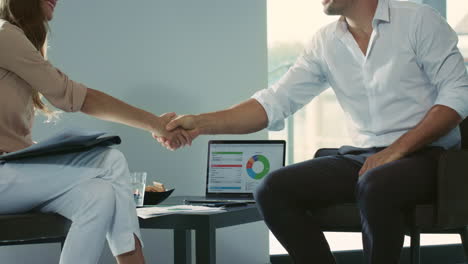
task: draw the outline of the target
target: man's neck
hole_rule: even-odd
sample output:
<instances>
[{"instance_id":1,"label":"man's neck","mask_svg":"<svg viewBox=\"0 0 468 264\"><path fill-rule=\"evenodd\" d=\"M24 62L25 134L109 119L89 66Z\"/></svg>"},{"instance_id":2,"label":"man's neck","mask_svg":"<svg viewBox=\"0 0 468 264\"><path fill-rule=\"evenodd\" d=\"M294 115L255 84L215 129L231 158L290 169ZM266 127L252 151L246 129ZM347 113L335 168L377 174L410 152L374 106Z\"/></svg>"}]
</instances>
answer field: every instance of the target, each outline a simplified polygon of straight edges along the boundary
<instances>
[{"instance_id":1,"label":"man's neck","mask_svg":"<svg viewBox=\"0 0 468 264\"><path fill-rule=\"evenodd\" d=\"M355 5L354 5L343 15L348 25L349 30L354 34L361 36L370 36L373 30L372 23L378 4L378 0L358 0Z\"/></svg>"}]
</instances>

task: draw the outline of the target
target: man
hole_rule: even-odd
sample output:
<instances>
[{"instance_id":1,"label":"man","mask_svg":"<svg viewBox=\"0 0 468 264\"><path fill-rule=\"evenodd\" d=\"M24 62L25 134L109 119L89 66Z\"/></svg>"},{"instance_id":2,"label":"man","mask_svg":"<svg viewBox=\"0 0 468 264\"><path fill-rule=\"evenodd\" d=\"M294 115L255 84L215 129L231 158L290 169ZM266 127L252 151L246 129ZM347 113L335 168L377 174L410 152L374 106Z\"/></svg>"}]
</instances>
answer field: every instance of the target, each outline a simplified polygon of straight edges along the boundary
<instances>
[{"instance_id":1,"label":"man","mask_svg":"<svg viewBox=\"0 0 468 264\"><path fill-rule=\"evenodd\" d=\"M404 239L405 211L422 202L430 202L435 200L437 160L444 149L457 148L460 142L459 124L468 114L468 75L461 55L457 47L457 36L441 16L429 7L413 3L388 0L323 0L324 10L328 15L341 15L340 19L317 32L295 64L281 80L271 88L259 91L249 100L226 110L207 114L180 116L166 127L171 130L181 126L194 138L201 134L239 134L255 132L265 128L276 130L284 128L284 119L309 102L329 86L333 89L349 120L348 124L355 147L343 146L337 155L319 158L285 167L270 174L256 192L255 196L266 223L296 263L336 263L326 241L314 219L314 210L338 203L357 202L361 216L364 252L368 264L398 263ZM168 144L167 140L159 138L160 143Z\"/></svg>"}]
</instances>

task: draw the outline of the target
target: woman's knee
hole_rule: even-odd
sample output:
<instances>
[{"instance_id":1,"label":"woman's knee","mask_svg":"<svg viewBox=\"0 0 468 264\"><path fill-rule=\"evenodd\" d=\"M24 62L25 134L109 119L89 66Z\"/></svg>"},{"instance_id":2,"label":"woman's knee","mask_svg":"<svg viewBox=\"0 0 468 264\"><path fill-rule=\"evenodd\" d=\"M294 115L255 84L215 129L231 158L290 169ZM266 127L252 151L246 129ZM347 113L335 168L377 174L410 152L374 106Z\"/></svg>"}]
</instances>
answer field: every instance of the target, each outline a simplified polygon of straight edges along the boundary
<instances>
[{"instance_id":1,"label":"woman's knee","mask_svg":"<svg viewBox=\"0 0 468 264\"><path fill-rule=\"evenodd\" d=\"M126 162L126 159L124 154L119 150L115 148L110 148L106 151L106 155L113 161L122 161Z\"/></svg>"},{"instance_id":2,"label":"woman's knee","mask_svg":"<svg viewBox=\"0 0 468 264\"><path fill-rule=\"evenodd\" d=\"M129 175L128 164L127 160L125 156L122 152L118 150L113 148L109 148L105 153L105 157L103 161L102 167L108 171L108 175L105 177L107 180L111 179L115 179L119 178L119 181L124 181L130 183Z\"/></svg>"},{"instance_id":3,"label":"woman's knee","mask_svg":"<svg viewBox=\"0 0 468 264\"><path fill-rule=\"evenodd\" d=\"M125 156L120 150L113 148L109 148L108 151L105 152L106 157L105 158L105 163L107 163L114 167L117 166L122 166L123 168L127 168L128 166L127 160Z\"/></svg>"},{"instance_id":4,"label":"woman's knee","mask_svg":"<svg viewBox=\"0 0 468 264\"><path fill-rule=\"evenodd\" d=\"M104 219L108 219L113 217L115 209L116 197L114 189L111 184L103 180L99 179L92 179L85 184L79 187L80 189L79 191L80 195L73 198L78 200L81 204L79 212L82 218L90 218L86 220L89 220L93 219L97 217Z\"/></svg>"},{"instance_id":5,"label":"woman's knee","mask_svg":"<svg viewBox=\"0 0 468 264\"><path fill-rule=\"evenodd\" d=\"M127 163L127 161L124 154L119 150L114 148L108 147L106 147L102 152L100 155L101 155L102 163L104 164L123 163Z\"/></svg>"}]
</instances>

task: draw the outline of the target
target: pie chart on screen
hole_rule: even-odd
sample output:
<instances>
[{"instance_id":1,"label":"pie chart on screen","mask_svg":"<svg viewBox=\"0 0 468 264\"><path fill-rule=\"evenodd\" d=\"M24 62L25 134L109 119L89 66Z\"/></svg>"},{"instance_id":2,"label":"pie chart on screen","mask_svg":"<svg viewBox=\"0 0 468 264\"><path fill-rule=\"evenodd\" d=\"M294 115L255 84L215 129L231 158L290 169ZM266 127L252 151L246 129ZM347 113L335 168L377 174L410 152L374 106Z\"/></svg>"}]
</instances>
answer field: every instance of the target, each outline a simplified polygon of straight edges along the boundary
<instances>
[{"instance_id":1,"label":"pie chart on screen","mask_svg":"<svg viewBox=\"0 0 468 264\"><path fill-rule=\"evenodd\" d=\"M270 165L269 161L265 156L261 155L253 155L248 161L246 167L247 173L252 179L259 180L261 179L269 173L270 169ZM260 163L264 166L262 171L257 171L257 173L254 169L254 164L256 163Z\"/></svg>"}]
</instances>

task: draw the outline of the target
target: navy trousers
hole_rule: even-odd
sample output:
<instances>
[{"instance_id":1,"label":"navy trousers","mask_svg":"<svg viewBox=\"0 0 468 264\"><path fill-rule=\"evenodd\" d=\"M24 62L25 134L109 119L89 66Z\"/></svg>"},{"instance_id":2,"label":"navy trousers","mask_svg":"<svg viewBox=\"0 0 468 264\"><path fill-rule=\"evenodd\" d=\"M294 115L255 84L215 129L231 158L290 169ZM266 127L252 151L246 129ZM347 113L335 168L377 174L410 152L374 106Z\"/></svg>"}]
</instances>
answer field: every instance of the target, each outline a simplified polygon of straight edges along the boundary
<instances>
[{"instance_id":1,"label":"navy trousers","mask_svg":"<svg viewBox=\"0 0 468 264\"><path fill-rule=\"evenodd\" d=\"M384 148L370 148L364 149L345 146L340 148L337 155L321 157L282 168L269 174L256 191L255 198L259 209L267 225L295 262L299 264L306 263L331 264L335 261L328 244L318 224L314 222L313 211L322 208L336 204L355 202L360 210L363 246L366 263L373 264L398 264L403 245L406 222L405 213L417 204L435 201L437 161L444 149L436 147L428 147L401 159L370 170L359 178L358 173L367 158Z\"/></svg>"}]
</instances>

